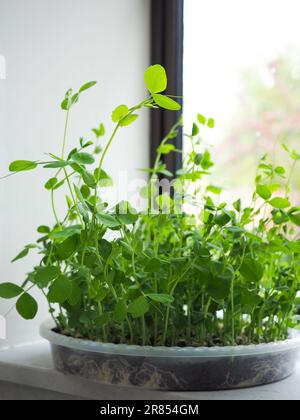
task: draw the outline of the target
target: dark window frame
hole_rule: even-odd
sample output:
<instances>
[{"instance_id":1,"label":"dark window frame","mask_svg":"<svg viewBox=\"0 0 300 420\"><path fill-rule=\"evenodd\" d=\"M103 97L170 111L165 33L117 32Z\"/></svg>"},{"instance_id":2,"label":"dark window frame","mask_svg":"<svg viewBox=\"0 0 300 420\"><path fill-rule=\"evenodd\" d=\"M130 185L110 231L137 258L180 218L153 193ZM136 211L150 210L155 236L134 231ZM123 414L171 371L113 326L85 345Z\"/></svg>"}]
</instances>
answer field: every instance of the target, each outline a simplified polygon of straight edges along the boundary
<instances>
[{"instance_id":1,"label":"dark window frame","mask_svg":"<svg viewBox=\"0 0 300 420\"><path fill-rule=\"evenodd\" d=\"M183 54L184 22L183 18L184 12L184 0L151 0L151 60L152 64L161 64L166 68L168 75L168 88L167 92L171 95L183 97ZM169 131L172 126L180 119L181 112L174 112L161 110L157 110L151 114L151 137L150 146L151 152L150 156L152 166L155 160L156 151L161 141ZM173 153L165 157L163 162L171 172L175 174L177 170L182 167L182 154ZM178 137L174 140L177 149L182 149L183 141L182 130L179 130ZM183 99L178 100L183 106Z\"/></svg>"}]
</instances>

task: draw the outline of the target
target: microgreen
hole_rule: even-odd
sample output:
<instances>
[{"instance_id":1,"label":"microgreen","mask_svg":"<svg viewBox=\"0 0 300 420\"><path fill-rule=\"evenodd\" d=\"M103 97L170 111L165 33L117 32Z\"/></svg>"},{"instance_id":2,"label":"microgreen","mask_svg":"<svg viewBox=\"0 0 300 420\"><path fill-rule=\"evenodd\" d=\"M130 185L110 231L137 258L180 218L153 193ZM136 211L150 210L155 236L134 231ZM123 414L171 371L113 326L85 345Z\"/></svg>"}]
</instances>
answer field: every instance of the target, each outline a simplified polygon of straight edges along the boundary
<instances>
[{"instance_id":1,"label":"microgreen","mask_svg":"<svg viewBox=\"0 0 300 420\"><path fill-rule=\"evenodd\" d=\"M187 345L198 346L231 345L270 342L287 338L289 327L297 327L294 316L299 300L300 242L299 238L300 208L293 206L289 196L292 174L300 155L284 146L292 161L291 170L271 164L266 156L259 162L252 201L245 205L238 197L232 204L221 201L222 188L206 181L214 165L210 152L202 141L204 131L215 127L215 120L198 113L196 122L187 131L186 137L190 142L191 150L183 159L183 167L177 171L174 187L175 193L171 196L159 190L155 183L158 176L173 177L162 158L172 153L183 153L174 146L174 140L183 124L182 119L172 127L157 149L157 158L153 168L141 169L150 176L149 184L141 190L141 196L149 200L155 211L139 213L126 201L112 208L101 200L103 183L111 183L111 178L102 168L118 131L136 122L142 108L164 109L178 111L181 107L173 98L164 94L167 87L167 73L161 65L155 65L146 70L144 79L149 95L135 106L120 105L113 110L111 116L114 126L112 134L106 138L106 128L101 122L92 131L96 138L96 143L80 138L78 146L66 153L68 128L72 107L79 102L81 94L95 86L97 82L87 82L76 92L68 90L60 106L67 113L61 155L50 154L47 161L16 160L9 167L11 174L42 168L52 173L44 186L49 191L55 222L53 227L38 226L38 242L26 246L12 262L20 261L35 249L41 256L40 263L29 273L21 287L7 282L0 284L0 298L16 300L16 309L24 319L34 319L38 309L37 303L30 293L33 288L38 288L47 299L50 313L59 331L63 334L104 342L150 345ZM56 190L67 189L66 199L68 210L64 217L59 217L55 203ZM188 205L194 207L191 213L177 210Z\"/></svg>"}]
</instances>

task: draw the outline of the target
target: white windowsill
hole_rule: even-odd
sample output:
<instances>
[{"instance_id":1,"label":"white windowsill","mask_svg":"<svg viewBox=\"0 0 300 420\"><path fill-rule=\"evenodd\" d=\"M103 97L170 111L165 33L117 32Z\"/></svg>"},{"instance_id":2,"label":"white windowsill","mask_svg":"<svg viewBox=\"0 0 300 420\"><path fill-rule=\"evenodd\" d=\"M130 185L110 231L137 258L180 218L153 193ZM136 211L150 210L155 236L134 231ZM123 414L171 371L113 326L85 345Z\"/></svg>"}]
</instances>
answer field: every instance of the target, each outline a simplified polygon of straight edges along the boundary
<instances>
[{"instance_id":1,"label":"white windowsill","mask_svg":"<svg viewBox=\"0 0 300 420\"><path fill-rule=\"evenodd\" d=\"M54 370L48 342L42 341L37 343L15 347L10 349L0 350L0 381L3 381L12 383L60 393L70 395L75 397L99 400L132 400L132 388L124 388L108 385L100 385L82 379L78 379L70 376L66 376ZM155 400L186 400L186 399L197 400L300 400L300 362L297 371L293 376L282 382L266 386L248 389L222 392L191 392L187 393L181 392L165 392L140 390L134 389L134 399Z\"/></svg>"}]
</instances>

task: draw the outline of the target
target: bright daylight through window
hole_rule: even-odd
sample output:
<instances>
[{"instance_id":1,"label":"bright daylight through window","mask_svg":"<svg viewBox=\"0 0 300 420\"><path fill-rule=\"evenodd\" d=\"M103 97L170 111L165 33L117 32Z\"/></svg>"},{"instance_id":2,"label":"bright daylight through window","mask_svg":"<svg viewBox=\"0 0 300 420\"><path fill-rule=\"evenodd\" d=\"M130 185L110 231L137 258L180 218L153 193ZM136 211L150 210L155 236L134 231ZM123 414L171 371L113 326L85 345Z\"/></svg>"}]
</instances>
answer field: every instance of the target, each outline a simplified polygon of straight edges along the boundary
<instances>
[{"instance_id":1,"label":"bright daylight through window","mask_svg":"<svg viewBox=\"0 0 300 420\"><path fill-rule=\"evenodd\" d=\"M247 199L253 186L258 159L267 153L273 161L279 164L287 164L287 159L281 145L285 142L291 149L296 148L299 143L300 121L300 45L299 22L300 3L296 0L258 0L246 1L234 0L220 1L186 0L185 5L185 53L184 62L185 112L187 121L192 122L197 111L216 120L216 128L212 131L208 130L203 137L213 146L211 150L216 166L213 170L217 186L230 186L222 193L233 199L240 195ZM298 172L292 181L299 187ZM295 194L296 188L293 193L296 203L298 198ZM186 148L190 144L186 140Z\"/></svg>"}]
</instances>

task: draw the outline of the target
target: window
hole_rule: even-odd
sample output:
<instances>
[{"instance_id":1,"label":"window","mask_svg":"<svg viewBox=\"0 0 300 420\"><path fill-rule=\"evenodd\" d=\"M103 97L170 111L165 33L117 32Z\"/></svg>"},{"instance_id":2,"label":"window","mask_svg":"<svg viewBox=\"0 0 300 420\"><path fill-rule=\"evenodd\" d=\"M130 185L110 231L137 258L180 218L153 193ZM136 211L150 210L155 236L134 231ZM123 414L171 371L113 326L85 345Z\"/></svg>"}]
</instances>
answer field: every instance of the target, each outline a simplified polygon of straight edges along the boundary
<instances>
[{"instance_id":1,"label":"window","mask_svg":"<svg viewBox=\"0 0 300 420\"><path fill-rule=\"evenodd\" d=\"M300 11L300 3L296 0L253 0L249 1L231 0L189 0L185 1L184 82L185 112L186 121L191 124L198 112L216 120L216 128L202 135L212 147L212 154L217 164L214 170L215 180L218 184L229 186L228 195L235 197L239 194L247 196L249 187L253 185L258 159L267 152L271 159L279 162L287 160L280 144L285 142L290 147L299 147L300 121L300 38L298 19ZM299 183L296 176L294 183Z\"/></svg>"}]
</instances>

